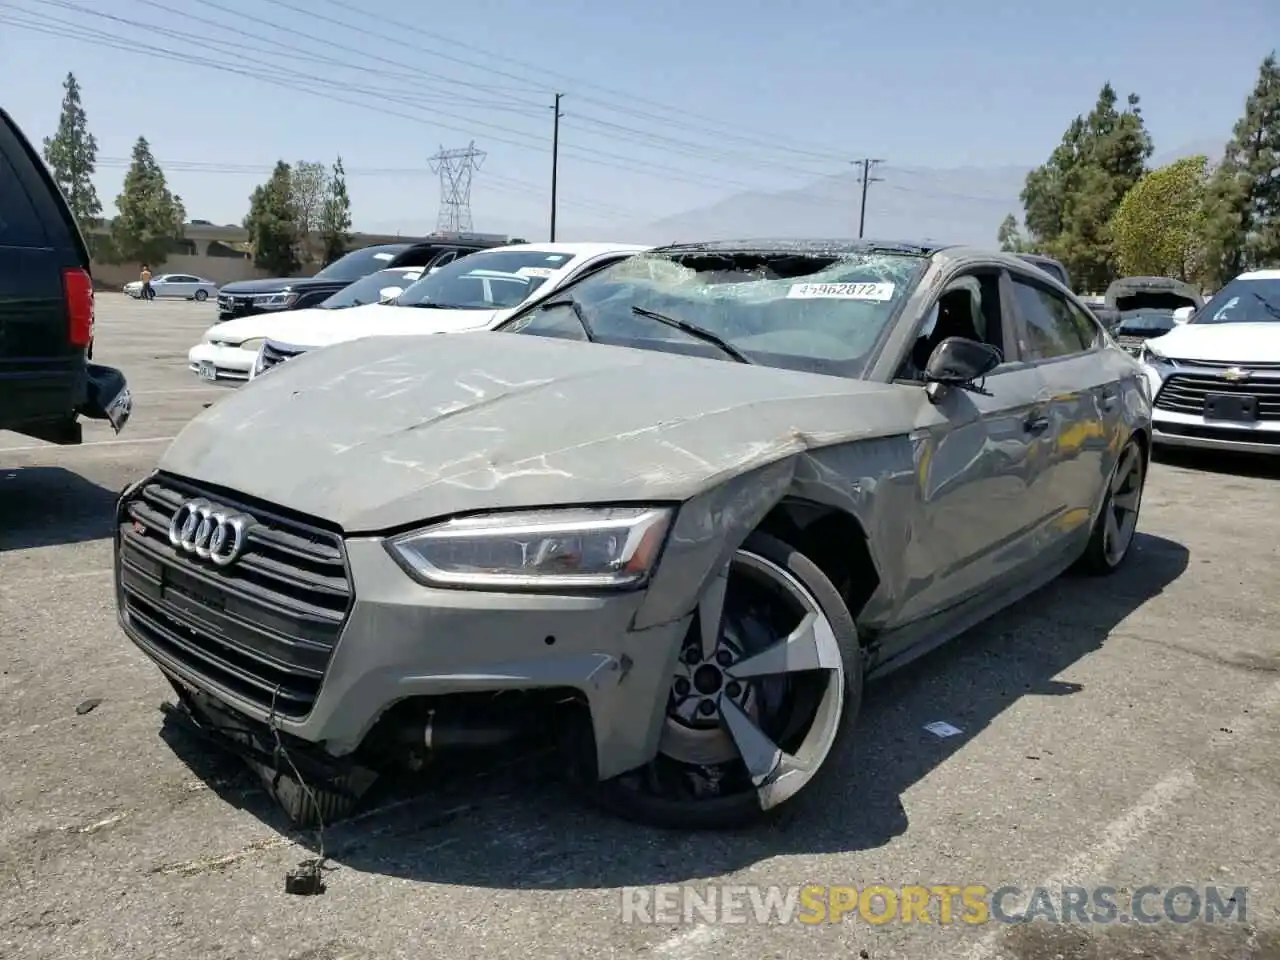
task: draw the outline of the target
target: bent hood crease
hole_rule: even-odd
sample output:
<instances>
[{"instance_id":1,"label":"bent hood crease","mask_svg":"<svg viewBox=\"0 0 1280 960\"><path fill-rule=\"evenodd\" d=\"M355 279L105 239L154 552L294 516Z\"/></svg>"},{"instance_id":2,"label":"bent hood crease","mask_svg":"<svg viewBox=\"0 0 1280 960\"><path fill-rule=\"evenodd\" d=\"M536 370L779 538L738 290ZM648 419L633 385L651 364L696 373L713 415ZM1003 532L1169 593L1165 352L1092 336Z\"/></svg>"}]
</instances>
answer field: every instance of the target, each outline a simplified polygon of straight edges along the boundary
<instances>
[{"instance_id":1,"label":"bent hood crease","mask_svg":"<svg viewBox=\"0 0 1280 960\"><path fill-rule=\"evenodd\" d=\"M637 350L506 334L470 337L385 337L360 340L301 355L215 404L188 425L165 453L160 466L173 473L263 499L336 523L349 532L378 531L464 511L629 500L682 500L724 479L817 445L885 434L910 419L920 399L908 388Z\"/></svg>"}]
</instances>

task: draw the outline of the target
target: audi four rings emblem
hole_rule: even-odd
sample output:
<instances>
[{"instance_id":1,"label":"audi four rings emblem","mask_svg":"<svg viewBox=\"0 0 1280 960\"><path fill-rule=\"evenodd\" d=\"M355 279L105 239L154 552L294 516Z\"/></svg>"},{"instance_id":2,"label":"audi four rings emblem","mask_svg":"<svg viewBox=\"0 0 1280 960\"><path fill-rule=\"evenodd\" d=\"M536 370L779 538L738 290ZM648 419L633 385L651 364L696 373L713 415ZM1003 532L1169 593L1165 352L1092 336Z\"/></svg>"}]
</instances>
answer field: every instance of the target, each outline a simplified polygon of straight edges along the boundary
<instances>
[{"instance_id":1,"label":"audi four rings emblem","mask_svg":"<svg viewBox=\"0 0 1280 960\"><path fill-rule=\"evenodd\" d=\"M229 512L204 499L195 499L183 503L173 515L168 530L169 541L174 548L221 566L228 566L242 555L247 544L248 532L255 520L246 514Z\"/></svg>"}]
</instances>

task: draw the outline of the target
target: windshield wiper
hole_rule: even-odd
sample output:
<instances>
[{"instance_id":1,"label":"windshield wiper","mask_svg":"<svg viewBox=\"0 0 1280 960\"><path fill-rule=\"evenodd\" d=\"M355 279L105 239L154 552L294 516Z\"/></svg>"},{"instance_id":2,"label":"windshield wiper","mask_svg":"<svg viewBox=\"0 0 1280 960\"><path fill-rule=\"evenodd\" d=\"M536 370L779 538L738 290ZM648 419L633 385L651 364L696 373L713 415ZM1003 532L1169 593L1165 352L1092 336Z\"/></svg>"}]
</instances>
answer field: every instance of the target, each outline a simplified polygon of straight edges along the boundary
<instances>
[{"instance_id":1,"label":"windshield wiper","mask_svg":"<svg viewBox=\"0 0 1280 960\"><path fill-rule=\"evenodd\" d=\"M470 307L462 305L443 303L427 300L426 300L407 305L416 308L447 309L484 309L482 308ZM390 305L401 305L403 304L394 303Z\"/></svg>"},{"instance_id":2,"label":"windshield wiper","mask_svg":"<svg viewBox=\"0 0 1280 960\"><path fill-rule=\"evenodd\" d=\"M591 342L596 342L595 334L591 324L587 318L585 312L580 303L570 296L549 299L541 303L542 308L567 306L571 308L576 318L582 327L587 340Z\"/></svg>"},{"instance_id":3,"label":"windshield wiper","mask_svg":"<svg viewBox=\"0 0 1280 960\"><path fill-rule=\"evenodd\" d=\"M715 346L736 362L752 365L752 360L719 336L695 324L637 306L631 306L632 313L679 330L694 338Z\"/></svg>"},{"instance_id":4,"label":"windshield wiper","mask_svg":"<svg viewBox=\"0 0 1280 960\"><path fill-rule=\"evenodd\" d=\"M1260 294L1255 291L1248 291L1261 302L1265 310L1275 318L1280 319L1280 308L1278 308Z\"/></svg>"}]
</instances>

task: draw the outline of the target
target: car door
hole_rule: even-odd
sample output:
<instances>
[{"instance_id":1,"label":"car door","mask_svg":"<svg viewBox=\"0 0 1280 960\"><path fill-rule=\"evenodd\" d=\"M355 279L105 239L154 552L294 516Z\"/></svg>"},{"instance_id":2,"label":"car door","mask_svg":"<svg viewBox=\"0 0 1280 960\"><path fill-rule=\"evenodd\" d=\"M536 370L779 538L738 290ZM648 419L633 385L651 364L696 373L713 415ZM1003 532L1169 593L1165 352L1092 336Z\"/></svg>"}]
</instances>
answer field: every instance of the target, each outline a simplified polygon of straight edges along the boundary
<instances>
[{"instance_id":1,"label":"car door","mask_svg":"<svg viewBox=\"0 0 1280 960\"><path fill-rule=\"evenodd\" d=\"M1036 495L1041 517L1033 542L1049 564L1088 538L1092 516L1123 439L1122 397L1130 365L1112 347L1096 319L1089 312L1029 272L1010 272L1019 353L1034 367L1043 385L1044 397L1035 414L1044 425L1035 440L1033 454L1039 466Z\"/></svg>"},{"instance_id":2,"label":"car door","mask_svg":"<svg viewBox=\"0 0 1280 960\"><path fill-rule=\"evenodd\" d=\"M908 585L894 618L899 626L931 617L1021 577L1033 558L1033 536L1039 512L1032 500L1038 469L1031 456L1042 384L1033 366L1017 355L1008 276L1000 265L970 264L942 279L932 303L922 315L919 331L907 347L896 382L921 384L921 403L913 434L916 474L916 504L904 553ZM979 339L999 348L1006 359L985 378L980 391L951 389L940 392L935 403L925 397L923 374L930 352L951 335ZM970 320L955 308L969 290Z\"/></svg>"},{"instance_id":3,"label":"car door","mask_svg":"<svg viewBox=\"0 0 1280 960\"><path fill-rule=\"evenodd\" d=\"M187 275L169 275L169 296L183 298L193 297L198 286L198 278Z\"/></svg>"}]
</instances>

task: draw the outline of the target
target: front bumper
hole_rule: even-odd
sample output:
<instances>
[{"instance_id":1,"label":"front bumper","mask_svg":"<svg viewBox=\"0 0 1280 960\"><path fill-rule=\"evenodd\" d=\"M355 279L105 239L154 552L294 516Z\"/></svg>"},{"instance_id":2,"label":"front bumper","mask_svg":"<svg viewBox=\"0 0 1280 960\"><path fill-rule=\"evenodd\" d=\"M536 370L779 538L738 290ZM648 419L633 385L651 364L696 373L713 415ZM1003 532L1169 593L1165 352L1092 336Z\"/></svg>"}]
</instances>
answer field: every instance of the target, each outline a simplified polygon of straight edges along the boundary
<instances>
[{"instance_id":1,"label":"front bumper","mask_svg":"<svg viewBox=\"0 0 1280 960\"><path fill-rule=\"evenodd\" d=\"M212 372L214 380L235 381L248 381L257 356L256 351L244 350L240 348L209 343L200 343L190 349L188 356L188 364L190 371L201 377L203 369Z\"/></svg>"},{"instance_id":2,"label":"front bumper","mask_svg":"<svg viewBox=\"0 0 1280 960\"><path fill-rule=\"evenodd\" d=\"M1234 369L1228 364L1208 364L1191 361L1178 361L1163 374L1150 365L1143 365L1154 400L1152 415L1153 442L1162 446L1244 453L1280 455L1280 370L1267 369L1251 370L1247 378L1226 379L1225 372ZM1224 394L1251 399L1258 418L1247 423L1205 416L1206 398L1215 394Z\"/></svg>"},{"instance_id":3,"label":"front bumper","mask_svg":"<svg viewBox=\"0 0 1280 960\"><path fill-rule=\"evenodd\" d=\"M117 513L115 567L119 620L126 635L171 678L212 696L237 713L260 722L274 722L284 732L341 757L354 753L383 712L401 700L466 693L573 689L589 705L599 775L603 780L648 762L656 753L671 678L689 617L644 630L631 629L644 592L603 595L526 595L426 588L409 579L376 537L340 540L352 601L330 635L319 621L269 619L282 601L256 597L248 575L230 573L250 556L221 571L168 545L162 498L155 494L137 504L145 487L125 493ZM174 508L194 491L169 484L168 502ZM224 506L266 514L264 505L222 502Z\"/></svg>"},{"instance_id":4,"label":"front bumper","mask_svg":"<svg viewBox=\"0 0 1280 960\"><path fill-rule=\"evenodd\" d=\"M1208 420L1202 416L1156 411L1153 417L1153 443L1165 446L1255 454L1280 455L1280 423L1261 423L1245 426Z\"/></svg>"}]
</instances>

